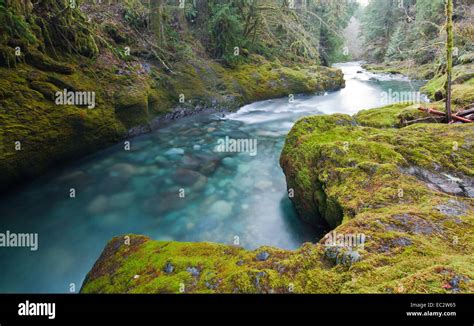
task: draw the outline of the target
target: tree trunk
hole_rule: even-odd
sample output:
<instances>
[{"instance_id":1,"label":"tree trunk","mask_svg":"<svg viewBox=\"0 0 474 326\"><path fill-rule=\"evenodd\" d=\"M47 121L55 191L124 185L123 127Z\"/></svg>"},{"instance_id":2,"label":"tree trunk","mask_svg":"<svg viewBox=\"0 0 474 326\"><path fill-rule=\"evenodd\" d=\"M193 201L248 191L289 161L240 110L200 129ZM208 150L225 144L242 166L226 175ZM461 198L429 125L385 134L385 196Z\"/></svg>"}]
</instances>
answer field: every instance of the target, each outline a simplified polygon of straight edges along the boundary
<instances>
[{"instance_id":1,"label":"tree trunk","mask_svg":"<svg viewBox=\"0 0 474 326\"><path fill-rule=\"evenodd\" d=\"M445 87L446 87L446 116L449 124L452 122L451 97L452 76L453 56L453 48L454 44L453 31L453 0L446 0L446 14L447 18L446 20L447 42L446 46L447 52L447 79Z\"/></svg>"},{"instance_id":2,"label":"tree trunk","mask_svg":"<svg viewBox=\"0 0 474 326\"><path fill-rule=\"evenodd\" d=\"M150 24L152 30L156 36L158 41L159 47L166 46L166 38L165 34L163 17L164 11L164 5L163 0L151 0L150 5L151 9L150 18Z\"/></svg>"}]
</instances>

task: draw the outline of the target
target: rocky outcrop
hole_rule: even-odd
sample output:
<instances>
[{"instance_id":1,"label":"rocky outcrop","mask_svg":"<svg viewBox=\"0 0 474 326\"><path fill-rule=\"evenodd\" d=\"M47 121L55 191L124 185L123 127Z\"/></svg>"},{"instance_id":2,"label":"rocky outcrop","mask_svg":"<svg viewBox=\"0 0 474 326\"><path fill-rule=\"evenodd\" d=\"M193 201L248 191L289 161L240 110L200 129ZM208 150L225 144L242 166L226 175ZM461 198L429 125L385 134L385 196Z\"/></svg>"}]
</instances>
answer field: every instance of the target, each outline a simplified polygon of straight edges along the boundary
<instances>
[{"instance_id":1,"label":"rocky outcrop","mask_svg":"<svg viewBox=\"0 0 474 326\"><path fill-rule=\"evenodd\" d=\"M467 196L453 195L431 185L406 169L415 166L431 173L449 173L463 179L474 176L473 125L419 124L401 128L380 128L368 127L372 117L380 117L386 114L385 121L397 121L399 113L412 109L399 107L397 111L392 107L365 111L353 117L339 114L328 116L306 117L297 122L288 136L281 157L281 165L285 172L292 199L301 217L310 223L326 223L334 229L317 244L305 244L295 252L266 247L251 251L232 246L208 243L183 243L154 241L142 236L129 235L112 239L86 278L81 291L87 293L291 293L470 293L474 292L472 254L474 239L474 201Z\"/></svg>"}]
</instances>

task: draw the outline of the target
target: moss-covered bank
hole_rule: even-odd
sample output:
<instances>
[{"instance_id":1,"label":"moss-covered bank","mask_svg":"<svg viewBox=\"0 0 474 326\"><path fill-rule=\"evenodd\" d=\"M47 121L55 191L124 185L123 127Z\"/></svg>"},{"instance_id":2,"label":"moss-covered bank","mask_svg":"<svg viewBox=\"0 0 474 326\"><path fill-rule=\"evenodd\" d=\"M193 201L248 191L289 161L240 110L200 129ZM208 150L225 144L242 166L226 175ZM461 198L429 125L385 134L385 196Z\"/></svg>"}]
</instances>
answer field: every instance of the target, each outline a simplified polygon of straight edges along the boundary
<instances>
[{"instance_id":1,"label":"moss-covered bank","mask_svg":"<svg viewBox=\"0 0 474 326\"><path fill-rule=\"evenodd\" d=\"M172 50L159 47L157 38L153 31L140 24L143 6L137 1L119 1L113 4L92 4L88 1L81 2L81 6L71 8L68 0L50 0L36 3L27 0L20 2L0 1L0 106L0 191L45 172L53 165L80 157L116 142L136 132L127 132L138 125L140 132L149 130L154 118L179 109L187 114L207 108L214 110L233 110L242 105L253 101L299 93L312 93L344 87L343 75L339 70L294 62L280 62L278 58L271 62L257 54L247 53L242 63L231 68L209 57L201 43L196 39L179 11L173 13L171 33L175 44L187 45L185 49L175 49L174 55L167 52ZM93 109L77 105L55 105L56 92L66 90L70 92L94 92L96 104ZM164 60L165 56L173 59L172 65Z\"/></svg>"},{"instance_id":2,"label":"moss-covered bank","mask_svg":"<svg viewBox=\"0 0 474 326\"><path fill-rule=\"evenodd\" d=\"M421 88L421 92L427 95L433 101L442 101L446 99L445 85L446 81L445 66L434 63L430 63L422 65L417 65L408 61L399 61L395 62L388 62L377 64L364 64L363 67L369 71L376 73L387 74L400 74L416 80L429 80L425 86ZM474 56L474 52L470 52L460 57L453 68L452 87L452 102L454 110L461 110L474 103L474 65L473 60Z\"/></svg>"},{"instance_id":3,"label":"moss-covered bank","mask_svg":"<svg viewBox=\"0 0 474 326\"><path fill-rule=\"evenodd\" d=\"M333 246L326 246L327 237L317 244L305 244L295 252L265 247L250 251L231 246L207 243L182 243L153 241L142 236L118 237L111 240L82 285L82 293L162 293L166 292L223 293L472 293L474 289L473 279L474 205L472 192L474 172L474 125L419 124L393 129L401 115L416 114L416 108L400 105L364 111L353 117L346 115L317 116L304 118L297 122L288 136L281 158L281 165L286 175L288 187L294 190L293 201L301 217L312 223L326 223L332 226L337 234L347 239L355 235L363 235L365 239L363 246L351 247L344 243ZM385 125L378 125L380 120L386 121Z\"/></svg>"}]
</instances>

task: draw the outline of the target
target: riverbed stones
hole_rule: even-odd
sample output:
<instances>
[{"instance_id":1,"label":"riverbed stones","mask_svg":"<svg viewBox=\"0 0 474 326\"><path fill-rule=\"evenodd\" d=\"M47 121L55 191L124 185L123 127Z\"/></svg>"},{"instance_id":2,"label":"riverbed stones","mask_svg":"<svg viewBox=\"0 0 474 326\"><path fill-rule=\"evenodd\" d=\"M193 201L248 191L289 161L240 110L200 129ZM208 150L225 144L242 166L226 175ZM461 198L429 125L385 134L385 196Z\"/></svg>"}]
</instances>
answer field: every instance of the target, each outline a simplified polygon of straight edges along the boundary
<instances>
[{"instance_id":1,"label":"riverbed stones","mask_svg":"<svg viewBox=\"0 0 474 326\"><path fill-rule=\"evenodd\" d=\"M199 172L207 176L209 176L213 175L215 171L216 171L220 164L220 158L217 156L210 153L204 153L202 154L198 154L197 153L196 158L200 160Z\"/></svg>"},{"instance_id":2,"label":"riverbed stones","mask_svg":"<svg viewBox=\"0 0 474 326\"><path fill-rule=\"evenodd\" d=\"M210 215L211 214L222 218L227 218L232 212L233 205L230 203L226 201L222 200L218 200L211 205L208 211Z\"/></svg>"},{"instance_id":3,"label":"riverbed stones","mask_svg":"<svg viewBox=\"0 0 474 326\"><path fill-rule=\"evenodd\" d=\"M172 177L173 181L177 183L180 186L192 186L197 184L201 186L205 184L207 181L207 177L202 174L199 172L188 169L184 169L182 168L180 169L179 169L174 173Z\"/></svg>"},{"instance_id":4,"label":"riverbed stones","mask_svg":"<svg viewBox=\"0 0 474 326\"><path fill-rule=\"evenodd\" d=\"M200 164L200 160L195 157L191 155L184 155L181 161L182 165L186 168L195 170L199 168Z\"/></svg>"},{"instance_id":5,"label":"riverbed stones","mask_svg":"<svg viewBox=\"0 0 474 326\"><path fill-rule=\"evenodd\" d=\"M152 215L157 218L162 218L166 214L170 212L175 210L180 209L185 206L186 202L184 198L179 197L178 191L169 191L165 192L159 193L148 198L144 203L144 208L146 212ZM189 197L193 194L188 194Z\"/></svg>"},{"instance_id":6,"label":"riverbed stones","mask_svg":"<svg viewBox=\"0 0 474 326\"><path fill-rule=\"evenodd\" d=\"M126 178L130 177L134 174L137 173L137 168L131 164L125 163L116 163L110 168L109 173L112 176L122 177Z\"/></svg>"},{"instance_id":7,"label":"riverbed stones","mask_svg":"<svg viewBox=\"0 0 474 326\"><path fill-rule=\"evenodd\" d=\"M168 150L164 153L167 156L171 156L184 155L185 152L184 149L180 148L172 148Z\"/></svg>"},{"instance_id":8,"label":"riverbed stones","mask_svg":"<svg viewBox=\"0 0 474 326\"><path fill-rule=\"evenodd\" d=\"M222 159L222 165L227 168L231 168L235 167L235 159L231 157L226 157Z\"/></svg>"}]
</instances>

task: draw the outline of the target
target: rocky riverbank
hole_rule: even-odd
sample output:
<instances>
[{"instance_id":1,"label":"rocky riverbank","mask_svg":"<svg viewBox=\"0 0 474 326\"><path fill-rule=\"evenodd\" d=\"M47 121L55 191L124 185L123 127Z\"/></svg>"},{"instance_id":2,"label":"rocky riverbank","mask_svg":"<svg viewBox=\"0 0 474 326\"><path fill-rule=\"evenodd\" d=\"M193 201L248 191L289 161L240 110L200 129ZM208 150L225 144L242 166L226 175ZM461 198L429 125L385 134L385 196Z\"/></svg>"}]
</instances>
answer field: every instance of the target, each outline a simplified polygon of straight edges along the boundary
<instances>
[{"instance_id":1,"label":"rocky riverbank","mask_svg":"<svg viewBox=\"0 0 474 326\"><path fill-rule=\"evenodd\" d=\"M328 225L334 230L316 244L307 243L294 252L265 246L252 252L233 246L208 243L185 243L154 241L142 236L132 235L117 237L109 242L83 284L82 293L290 293L470 293L474 291L472 280L474 276L472 253L474 240L473 161L474 126L470 125L418 124L406 127L399 123L406 118L420 114L415 106L397 105L388 107L363 111L353 117L341 114L307 117L297 122L288 136L280 161L287 178L289 192L301 218L311 223ZM352 239L360 239L355 243L346 243Z\"/></svg>"},{"instance_id":2,"label":"rocky riverbank","mask_svg":"<svg viewBox=\"0 0 474 326\"><path fill-rule=\"evenodd\" d=\"M33 5L30 0L0 5L1 27L5 32L0 39L0 146L0 191L41 174L56 165L82 157L126 138L149 131L162 121L188 115L205 110L230 111L250 102L300 93L313 93L344 87L343 75L339 70L313 65L304 65L292 62L269 61L260 55L245 53L245 62L234 67L228 67L206 55L204 47L187 28L181 12L175 11L177 29L181 31L181 37L193 45L193 52L180 51L171 66L163 61L158 48L151 42L156 36L148 29L140 28L139 11L133 11L141 6L138 1L115 4L83 4L80 9L68 7L68 1L47 1ZM93 110L80 103L56 106L56 91L95 93L95 101Z\"/></svg>"}]
</instances>

